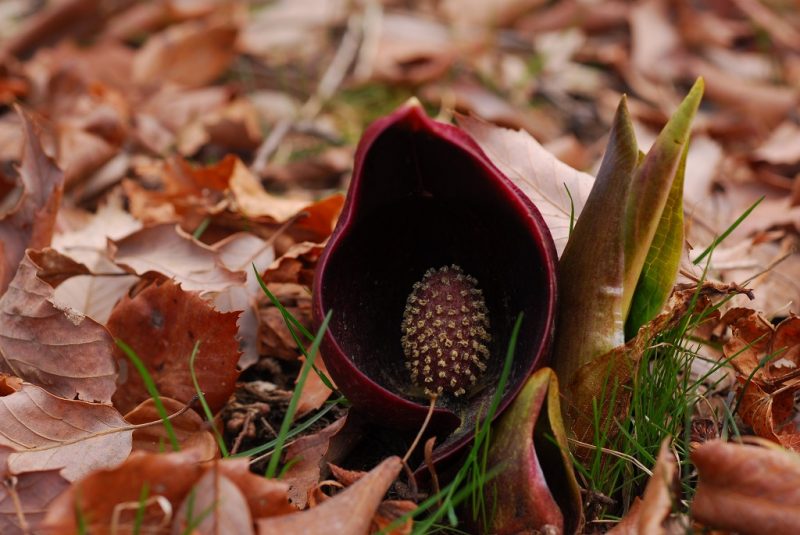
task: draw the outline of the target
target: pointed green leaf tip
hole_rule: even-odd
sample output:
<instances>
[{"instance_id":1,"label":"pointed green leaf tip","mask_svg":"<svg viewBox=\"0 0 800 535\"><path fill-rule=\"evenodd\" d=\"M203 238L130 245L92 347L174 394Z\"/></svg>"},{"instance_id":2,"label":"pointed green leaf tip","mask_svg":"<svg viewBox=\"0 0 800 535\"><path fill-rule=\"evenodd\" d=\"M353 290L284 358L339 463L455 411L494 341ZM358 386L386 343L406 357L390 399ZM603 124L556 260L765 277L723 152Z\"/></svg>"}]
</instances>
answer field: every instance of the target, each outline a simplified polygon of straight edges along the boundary
<instances>
[{"instance_id":1,"label":"pointed green leaf tip","mask_svg":"<svg viewBox=\"0 0 800 535\"><path fill-rule=\"evenodd\" d=\"M624 343L626 330L631 334L658 313L671 289L683 246L682 210L683 159L687 149L692 120L698 110L704 87L703 80L699 78L684 100L662 130L648 154L640 159L625 98L621 99L613 124L606 153L594 186L559 263L559 309L552 362L564 390L568 419L574 433L574 415L586 408L573 406L573 401L598 399L600 384L592 379L604 370L593 370L596 360ZM624 359L620 359L624 367L631 364ZM610 370L614 382L616 378L615 370Z\"/></svg>"},{"instance_id":2,"label":"pointed green leaf tip","mask_svg":"<svg viewBox=\"0 0 800 535\"><path fill-rule=\"evenodd\" d=\"M635 173L628 197L625 218L625 270L623 302L623 314L627 318L635 290L673 185L685 147L688 142L692 122L700 103L704 88L703 78L699 78L679 107L662 130L646 157Z\"/></svg>"}]
</instances>

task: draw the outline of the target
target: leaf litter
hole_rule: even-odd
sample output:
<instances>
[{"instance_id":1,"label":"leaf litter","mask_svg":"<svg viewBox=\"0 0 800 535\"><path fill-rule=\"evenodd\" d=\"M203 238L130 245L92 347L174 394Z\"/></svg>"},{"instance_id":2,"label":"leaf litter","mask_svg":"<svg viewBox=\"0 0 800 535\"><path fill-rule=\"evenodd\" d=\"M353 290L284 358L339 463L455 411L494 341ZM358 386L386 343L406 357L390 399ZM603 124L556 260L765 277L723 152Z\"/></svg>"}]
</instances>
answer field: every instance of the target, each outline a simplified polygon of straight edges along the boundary
<instances>
[{"instance_id":1,"label":"leaf litter","mask_svg":"<svg viewBox=\"0 0 800 535\"><path fill-rule=\"evenodd\" d=\"M646 149L695 76L705 78L706 98L692 132L684 189L686 240L681 284L705 281L700 292L720 308L691 334L704 342L697 353L732 380L706 384L707 408L694 407L690 428L694 452L673 459L666 448L645 463L654 475L615 532L667 534L690 515L696 526L750 533L784 533L794 528L796 456L779 447L798 450L798 279L798 122L791 112L798 103L798 15L778 2L750 0L686 5L654 0L633 4L532 1L350 4L302 0L270 3L172 1L122 4L113 10L99 10L95 1L12 2L0 11L3 39L0 78L0 352L4 397L0 532L26 534L40 525L55 533L74 533L82 517L94 533L151 528L155 532L177 531L263 533L339 525L356 533L415 529L408 513L426 497L392 457L403 454L413 437L350 423L336 430L347 410L326 382L322 360L303 386L295 427L283 455L285 481L267 480L248 471L260 463L220 458L213 431L222 432L231 450L245 453L275 439L295 387L311 327L309 297L317 259L341 209L353 148L365 125L415 94L444 121L454 117L513 183L536 201L562 250L592 186L619 94L626 93L636 135ZM170 441L151 393L113 338L129 342L145 365L178 436L181 452L163 453ZM668 313L644 330L670 328L687 312L693 291L679 286ZM762 195L766 198L700 267L691 261ZM297 322L287 328L283 310L261 293L252 265ZM637 356L651 338L642 333L627 349ZM586 530L604 531L610 523L588 515ZM597 496L587 477L578 471L585 496ZM738 441L747 432L765 439L756 446ZM196 390L188 360L200 339L195 362ZM723 411L735 412L733 424L721 424ZM342 476L337 485L322 483L333 474Z\"/></svg>"}]
</instances>

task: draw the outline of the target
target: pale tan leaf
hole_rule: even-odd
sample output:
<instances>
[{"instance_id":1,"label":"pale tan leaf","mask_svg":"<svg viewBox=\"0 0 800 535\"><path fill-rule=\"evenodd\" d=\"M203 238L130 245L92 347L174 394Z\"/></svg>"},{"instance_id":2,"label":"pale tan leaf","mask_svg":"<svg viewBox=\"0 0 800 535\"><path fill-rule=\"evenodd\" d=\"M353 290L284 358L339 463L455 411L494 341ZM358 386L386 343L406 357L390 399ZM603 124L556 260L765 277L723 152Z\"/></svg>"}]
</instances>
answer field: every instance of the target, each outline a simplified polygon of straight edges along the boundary
<instances>
[{"instance_id":1,"label":"pale tan leaf","mask_svg":"<svg viewBox=\"0 0 800 535\"><path fill-rule=\"evenodd\" d=\"M219 258L219 253L210 247L196 240L172 224L163 224L146 228L118 241L109 241L110 255L117 264L140 276L150 271L162 274L179 282L184 290L197 291L202 294L222 291L230 287L244 283L246 278L245 273L236 273L224 267Z\"/></svg>"},{"instance_id":2,"label":"pale tan leaf","mask_svg":"<svg viewBox=\"0 0 800 535\"><path fill-rule=\"evenodd\" d=\"M228 534L247 535L254 534L252 517L245 497L240 489L229 479L221 474L216 465L207 471L193 487L175 515L172 525L172 534L186 533L188 527L192 526L191 533L201 535L223 535Z\"/></svg>"},{"instance_id":3,"label":"pale tan leaf","mask_svg":"<svg viewBox=\"0 0 800 535\"><path fill-rule=\"evenodd\" d=\"M490 159L510 180L517 187L532 200L542 215L553 237L559 256L566 245L569 234L571 211L574 207L574 220L577 220L594 183L594 176L578 171L559 161L526 132L501 128L471 117L459 116L458 124L473 137Z\"/></svg>"},{"instance_id":4,"label":"pale tan leaf","mask_svg":"<svg viewBox=\"0 0 800 535\"><path fill-rule=\"evenodd\" d=\"M60 475L57 470L30 472L10 477L5 477L0 488L0 533L7 535L26 535L30 532L30 528L38 525L44 517L45 510L56 497L69 487L69 482ZM23 529L20 519L24 519L27 529Z\"/></svg>"}]
</instances>

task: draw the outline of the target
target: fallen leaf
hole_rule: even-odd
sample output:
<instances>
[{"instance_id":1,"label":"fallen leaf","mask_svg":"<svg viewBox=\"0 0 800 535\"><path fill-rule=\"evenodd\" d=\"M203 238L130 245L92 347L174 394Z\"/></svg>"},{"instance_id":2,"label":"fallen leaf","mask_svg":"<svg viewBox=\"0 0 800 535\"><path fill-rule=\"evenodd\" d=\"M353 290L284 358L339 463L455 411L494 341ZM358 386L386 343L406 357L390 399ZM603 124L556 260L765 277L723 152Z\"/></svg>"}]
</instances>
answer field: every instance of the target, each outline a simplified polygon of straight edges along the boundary
<instances>
[{"instance_id":1,"label":"fallen leaf","mask_svg":"<svg viewBox=\"0 0 800 535\"><path fill-rule=\"evenodd\" d=\"M373 518L369 533L378 533L384 530L398 519L412 512L418 507L416 503L408 500L385 500L380 505ZM388 535L411 535L413 528L413 520L409 515L405 521L391 531L385 532Z\"/></svg>"},{"instance_id":2,"label":"fallen leaf","mask_svg":"<svg viewBox=\"0 0 800 535\"><path fill-rule=\"evenodd\" d=\"M297 283L308 287L312 286L316 263L324 249L325 243L302 242L293 245L290 249L268 267L264 273L264 280L269 282L290 283Z\"/></svg>"},{"instance_id":3,"label":"fallen leaf","mask_svg":"<svg viewBox=\"0 0 800 535\"><path fill-rule=\"evenodd\" d=\"M595 178L588 174L580 172L559 161L526 132L500 128L471 117L460 116L457 123L472 136L491 160L538 208L551 232L559 255L564 251L569 234L571 215L574 210L574 220L577 220L593 186Z\"/></svg>"},{"instance_id":4,"label":"fallen leaf","mask_svg":"<svg viewBox=\"0 0 800 535\"><path fill-rule=\"evenodd\" d=\"M669 533L665 525L676 501L675 493L678 471L677 461L670 449L669 438L662 442L651 477L646 486L642 499L642 503L638 525L638 532L642 534L665 535Z\"/></svg>"},{"instance_id":5,"label":"fallen leaf","mask_svg":"<svg viewBox=\"0 0 800 535\"><path fill-rule=\"evenodd\" d=\"M67 260L52 249L41 253L31 251L23 258L16 276L0 301L0 371L6 371L47 389L54 394L69 399L109 402L116 387L117 371L113 356L114 343L107 330L97 322L55 301L53 286L39 278L44 262L54 262Z\"/></svg>"},{"instance_id":6,"label":"fallen leaf","mask_svg":"<svg viewBox=\"0 0 800 535\"><path fill-rule=\"evenodd\" d=\"M63 173L44 152L40 140L40 132L30 116L18 106L17 111L20 118L24 138L23 152L19 169L19 184L0 200L0 294L5 291L14 276L18 264L22 261L26 248L41 248L49 245L53 232L56 214L61 200L63 185Z\"/></svg>"},{"instance_id":7,"label":"fallen leaf","mask_svg":"<svg viewBox=\"0 0 800 535\"><path fill-rule=\"evenodd\" d=\"M211 461L219 455L219 450L214 436L208 429L206 422L191 408L180 415L170 419L176 437L181 449L195 449L202 453L204 461ZM133 434L132 449L156 452L161 452L171 442L163 424L156 424L136 429ZM144 401L124 416L125 420L132 425L137 425L161 421L161 417L152 398ZM175 414L186 406L182 403L167 397L162 396L161 400L168 415Z\"/></svg>"},{"instance_id":8,"label":"fallen leaf","mask_svg":"<svg viewBox=\"0 0 800 535\"><path fill-rule=\"evenodd\" d=\"M119 265L127 270L140 276L150 272L156 272L176 280L186 291L197 291L203 294L220 292L230 287L244 283L246 279L245 273L236 273L224 267L214 249L194 239L179 228L171 224L164 224L145 228L117 241L109 241L110 257Z\"/></svg>"},{"instance_id":9,"label":"fallen leaf","mask_svg":"<svg viewBox=\"0 0 800 535\"><path fill-rule=\"evenodd\" d=\"M229 458L217 463L218 471L235 484L243 493L248 503L249 511L254 519L282 515L296 512L296 508L291 504L288 498L289 485L284 480L268 479L251 472L249 459L233 459Z\"/></svg>"},{"instance_id":10,"label":"fallen leaf","mask_svg":"<svg viewBox=\"0 0 800 535\"><path fill-rule=\"evenodd\" d=\"M694 518L708 527L755 535L771 535L779 533L793 533L800 524L800 456L779 447L769 448L740 444L736 444L715 440L704 443L692 452L691 458L698 471L699 481L691 507L691 512Z\"/></svg>"},{"instance_id":11,"label":"fallen leaf","mask_svg":"<svg viewBox=\"0 0 800 535\"><path fill-rule=\"evenodd\" d=\"M254 534L253 520L244 494L232 481L220 473L216 464L209 469L192 488L176 513L172 525L172 533L184 533L188 531L199 534L235 534L245 535Z\"/></svg>"},{"instance_id":12,"label":"fallen leaf","mask_svg":"<svg viewBox=\"0 0 800 535\"><path fill-rule=\"evenodd\" d=\"M116 466L130 454L132 430L119 413L112 406L59 398L34 385L25 383L18 392L0 397L0 421L5 422L0 434L0 445L14 449L8 459L8 470L14 474L60 468L60 474L69 481L77 480L94 470Z\"/></svg>"},{"instance_id":13,"label":"fallen leaf","mask_svg":"<svg viewBox=\"0 0 800 535\"><path fill-rule=\"evenodd\" d=\"M301 392L297 407L296 418L298 419L309 413L318 409L325 403L333 392L322 380L317 373L310 373L308 376ZM315 365L318 371L327 377L334 387L335 385L329 375L323 360L321 358ZM305 357L300 357L300 362L305 362ZM300 374L295 380L295 385L299 380Z\"/></svg>"},{"instance_id":14,"label":"fallen leaf","mask_svg":"<svg viewBox=\"0 0 800 535\"><path fill-rule=\"evenodd\" d=\"M181 24L171 26L161 33L150 37L135 57L133 67L133 82L142 85L171 82L187 87L199 87L207 84L222 74L228 67L233 58L234 51L233 47L238 31L233 24L209 24L199 21L191 21Z\"/></svg>"},{"instance_id":15,"label":"fallen leaf","mask_svg":"<svg viewBox=\"0 0 800 535\"><path fill-rule=\"evenodd\" d=\"M297 509L304 509L308 503L308 495L316 486L323 477L327 469L327 463L336 460L327 455L333 438L344 428L347 418L341 418L319 431L300 438L287 447L284 457L286 461L292 463L284 475L282 479L289 484L289 500Z\"/></svg>"},{"instance_id":16,"label":"fallen leaf","mask_svg":"<svg viewBox=\"0 0 800 535\"><path fill-rule=\"evenodd\" d=\"M187 404L197 394L190 375L189 359L196 342L200 342L195 362L195 370L199 385L213 413L219 411L234 391L238 374L236 367L239 357L238 344L236 340L236 313L220 313L194 292L184 291L176 282L168 281L150 284L133 297L125 296L113 310L107 326L112 335L130 346L148 369L160 394ZM122 370L119 387L113 398L114 405L125 413L150 397L139 374L121 350L117 349L115 355Z\"/></svg>"},{"instance_id":17,"label":"fallen leaf","mask_svg":"<svg viewBox=\"0 0 800 535\"><path fill-rule=\"evenodd\" d=\"M257 520L258 535L275 535L291 533L336 533L340 535L362 535L368 532L372 520L382 501L384 495L398 475L402 467L399 457L389 457L353 485L316 507L293 514Z\"/></svg>"},{"instance_id":18,"label":"fallen leaf","mask_svg":"<svg viewBox=\"0 0 800 535\"><path fill-rule=\"evenodd\" d=\"M793 122L786 120L772 132L768 139L755 149L752 154L753 159L767 162L778 165L783 164L792 164L800 162L800 126Z\"/></svg>"},{"instance_id":19,"label":"fallen leaf","mask_svg":"<svg viewBox=\"0 0 800 535\"><path fill-rule=\"evenodd\" d=\"M305 201L278 197L267 193L258 180L241 161L237 159L230 177L229 188L235 202L234 210L249 218L258 218L262 217L271 219L275 221L285 221L294 216L309 204Z\"/></svg>"},{"instance_id":20,"label":"fallen leaf","mask_svg":"<svg viewBox=\"0 0 800 535\"><path fill-rule=\"evenodd\" d=\"M130 287L138 279L134 276L123 276L124 270L118 267L108 258L107 247L107 239L121 239L140 229L142 224L122 209L121 198L112 196L107 203L100 206L82 228L63 233L57 233L52 239L52 247L61 253L85 265L92 274L74 276L58 285L55 291L55 300L101 323L106 322L115 303ZM98 272L104 275L93 275Z\"/></svg>"},{"instance_id":21,"label":"fallen leaf","mask_svg":"<svg viewBox=\"0 0 800 535\"><path fill-rule=\"evenodd\" d=\"M142 490L146 485L150 499L159 496L177 508L204 470L200 463L203 455L191 448L173 453L133 452L127 460L116 468L96 471L74 484L54 501L47 510L42 526L44 533L62 535L75 534L78 530L78 520L76 512L80 511L88 532L99 535L112 533L111 524L116 512L119 524L127 526L134 520L142 494ZM171 517L172 509L165 510L156 503L148 503L141 524L142 531L160 529Z\"/></svg>"},{"instance_id":22,"label":"fallen leaf","mask_svg":"<svg viewBox=\"0 0 800 535\"><path fill-rule=\"evenodd\" d=\"M40 523L44 518L47 507L63 492L69 487L69 482L60 475L57 470L29 472L10 477L5 477L0 488L0 531L5 535L26 535L37 530ZM20 522L24 519L25 526Z\"/></svg>"},{"instance_id":23,"label":"fallen leaf","mask_svg":"<svg viewBox=\"0 0 800 535\"><path fill-rule=\"evenodd\" d=\"M273 244L249 233L236 233L214 244L213 248L218 252L221 263L232 272L246 272L246 281L244 285L231 287L219 293L214 300L214 307L221 312L242 311L237 321L238 329L238 337L242 354L239 361L239 367L243 370L256 363L259 359L261 347L259 336L260 325L256 301L263 295L253 266L260 272L274 261L275 255Z\"/></svg>"}]
</instances>

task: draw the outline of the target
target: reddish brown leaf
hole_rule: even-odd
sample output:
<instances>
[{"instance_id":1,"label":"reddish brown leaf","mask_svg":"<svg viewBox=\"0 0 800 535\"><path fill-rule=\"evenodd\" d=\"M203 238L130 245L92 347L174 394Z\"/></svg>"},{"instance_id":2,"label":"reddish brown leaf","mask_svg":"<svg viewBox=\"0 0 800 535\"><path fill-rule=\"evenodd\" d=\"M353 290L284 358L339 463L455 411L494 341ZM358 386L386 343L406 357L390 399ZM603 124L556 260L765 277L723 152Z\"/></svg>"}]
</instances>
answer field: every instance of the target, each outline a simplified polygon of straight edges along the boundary
<instances>
[{"instance_id":1,"label":"reddish brown leaf","mask_svg":"<svg viewBox=\"0 0 800 535\"><path fill-rule=\"evenodd\" d=\"M322 380L316 373L309 374L301 392L297 408L296 418L301 418L308 413L321 407L333 392ZM319 371L327 376L333 386L335 386L329 376L323 360L319 359L316 363L316 366ZM304 362L306 357L301 357L300 360ZM295 382L299 381L299 375Z\"/></svg>"},{"instance_id":2,"label":"reddish brown leaf","mask_svg":"<svg viewBox=\"0 0 800 535\"><path fill-rule=\"evenodd\" d=\"M182 449L193 448L203 453L203 461L211 461L220 454L214 435L209 431L205 421L194 411L189 409L182 414L170 419L177 439ZM156 424L134 430L132 449L156 452L163 451L166 445L170 444L169 437L163 424ZM162 419L157 410L153 399L148 399L125 415L125 420L134 425L158 422ZM168 414L173 414L184 408L184 404L173 399L161 396L161 399Z\"/></svg>"},{"instance_id":3,"label":"reddish brown leaf","mask_svg":"<svg viewBox=\"0 0 800 535\"><path fill-rule=\"evenodd\" d=\"M411 501L405 500L386 500L380 504L370 527L370 533L376 533L385 529L396 520L417 508L417 504ZM413 525L413 521L411 517L407 517L405 521L397 527L390 531L386 532L389 535L409 535L412 531Z\"/></svg>"},{"instance_id":4,"label":"reddish brown leaf","mask_svg":"<svg viewBox=\"0 0 800 535\"><path fill-rule=\"evenodd\" d=\"M693 452L691 457L699 472L699 483L691 507L692 515L705 526L755 535L771 535L781 533L794 533L800 523L800 457L779 447L769 448L723 442L716 440L701 445Z\"/></svg>"},{"instance_id":5,"label":"reddish brown leaf","mask_svg":"<svg viewBox=\"0 0 800 535\"><path fill-rule=\"evenodd\" d=\"M289 497L292 504L299 509L305 508L308 502L309 494L323 478L328 461L334 461L333 455L328 455L332 440L345 426L346 418L341 418L320 431L300 438L294 442L286 449L285 458L287 462L294 462L284 475L283 480L289 484Z\"/></svg>"},{"instance_id":6,"label":"reddish brown leaf","mask_svg":"<svg viewBox=\"0 0 800 535\"><path fill-rule=\"evenodd\" d=\"M270 282L296 283L311 287L316 263L324 248L326 243L302 242L292 246L289 250L271 264L264 273L264 279Z\"/></svg>"},{"instance_id":7,"label":"reddish brown leaf","mask_svg":"<svg viewBox=\"0 0 800 535\"><path fill-rule=\"evenodd\" d=\"M24 142L19 173L20 182L15 189L7 193L0 201L0 294L6 290L23 256L26 248L41 248L50 244L63 186L63 173L44 152L40 140L40 131L33 121L21 108L16 108L21 121Z\"/></svg>"},{"instance_id":8,"label":"reddish brown leaf","mask_svg":"<svg viewBox=\"0 0 800 535\"><path fill-rule=\"evenodd\" d=\"M110 255L117 263L131 272L140 275L150 272L155 272L173 278L187 290L209 293L219 292L231 286L242 284L246 278L244 273L234 273L223 266L216 251L193 238L171 224L162 224L143 229L121 240L109 242Z\"/></svg>"},{"instance_id":9,"label":"reddish brown leaf","mask_svg":"<svg viewBox=\"0 0 800 535\"><path fill-rule=\"evenodd\" d=\"M368 531L375 513L382 501L384 495L401 470L402 464L398 457L389 457L352 486L316 507L293 514L257 520L258 535L281 535L289 533L335 533L339 535L362 535Z\"/></svg>"},{"instance_id":10,"label":"reddish brown leaf","mask_svg":"<svg viewBox=\"0 0 800 535\"><path fill-rule=\"evenodd\" d=\"M233 392L238 374L236 367L239 357L236 321L238 314L217 312L194 292L183 291L173 280L149 285L134 297L126 296L114 308L108 322L108 330L131 347L149 370L161 395L173 398L187 404L196 394L190 373L189 359L196 342L201 342L195 362L195 368L200 388L212 410L216 412L223 406ZM126 412L150 397L141 378L120 349L114 354L124 371L119 388L113 399L115 406Z\"/></svg>"},{"instance_id":11,"label":"reddish brown leaf","mask_svg":"<svg viewBox=\"0 0 800 535\"><path fill-rule=\"evenodd\" d=\"M111 533L111 521L120 504L127 504L119 519L120 525L131 526L140 501L143 486L147 485L150 497L161 496L177 508L204 470L200 464L203 454L188 448L176 453L155 453L135 452L122 464L114 469L96 471L72 486L55 500L47 510L43 526L45 533L62 535L77 533L76 511L80 510L83 518L87 523L87 532L101 535ZM142 525L142 533L162 525L165 518L169 519L171 515L154 504L147 504Z\"/></svg>"},{"instance_id":12,"label":"reddish brown leaf","mask_svg":"<svg viewBox=\"0 0 800 535\"><path fill-rule=\"evenodd\" d=\"M96 469L114 466L123 461L131 451L131 439L132 431L119 413L110 405L90 403L59 398L34 385L24 383L19 391L0 398L0 420L3 424L0 434L0 445L14 449L8 459L8 467L11 473L20 474L25 472L58 469L66 479L73 481Z\"/></svg>"},{"instance_id":13,"label":"reddish brown leaf","mask_svg":"<svg viewBox=\"0 0 800 535\"><path fill-rule=\"evenodd\" d=\"M170 27L165 31L150 38L138 53L134 61L134 82L145 85L170 81L188 87L200 87L212 81L225 71L233 58L233 45L238 32L235 26L228 24L221 24L213 26L200 22L193 21Z\"/></svg>"},{"instance_id":14,"label":"reddish brown leaf","mask_svg":"<svg viewBox=\"0 0 800 535\"><path fill-rule=\"evenodd\" d=\"M50 249L42 253L32 252L22 259L17 274L8 290L0 299L0 371L9 372L65 398L109 402L114 391L117 372L113 357L113 341L105 328L93 320L57 302L54 297L54 287L40 278L40 274L57 283L67 270L72 274L81 272L85 267L75 263Z\"/></svg>"}]
</instances>

